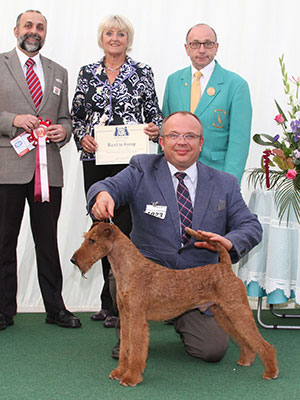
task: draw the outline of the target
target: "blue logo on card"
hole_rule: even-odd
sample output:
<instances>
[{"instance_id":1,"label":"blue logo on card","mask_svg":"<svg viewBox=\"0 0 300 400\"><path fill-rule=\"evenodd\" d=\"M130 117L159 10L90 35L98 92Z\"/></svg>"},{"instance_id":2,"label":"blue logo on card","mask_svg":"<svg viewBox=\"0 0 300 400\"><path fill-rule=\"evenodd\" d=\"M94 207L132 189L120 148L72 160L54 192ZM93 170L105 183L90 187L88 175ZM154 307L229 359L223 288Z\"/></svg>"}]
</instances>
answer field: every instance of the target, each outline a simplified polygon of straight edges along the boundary
<instances>
[{"instance_id":1,"label":"blue logo on card","mask_svg":"<svg viewBox=\"0 0 300 400\"><path fill-rule=\"evenodd\" d=\"M129 133L127 128L126 126L122 127L124 126L120 127L116 127L115 129L114 136L129 136Z\"/></svg>"}]
</instances>

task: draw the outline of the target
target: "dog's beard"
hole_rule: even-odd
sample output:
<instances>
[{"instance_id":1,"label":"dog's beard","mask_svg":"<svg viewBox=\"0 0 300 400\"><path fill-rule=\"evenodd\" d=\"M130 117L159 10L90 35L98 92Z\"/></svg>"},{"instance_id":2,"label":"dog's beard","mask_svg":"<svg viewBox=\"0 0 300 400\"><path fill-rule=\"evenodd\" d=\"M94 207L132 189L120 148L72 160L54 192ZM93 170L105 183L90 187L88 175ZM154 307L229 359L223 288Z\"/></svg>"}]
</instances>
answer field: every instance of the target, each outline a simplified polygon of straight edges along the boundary
<instances>
[{"instance_id":1,"label":"dog's beard","mask_svg":"<svg viewBox=\"0 0 300 400\"><path fill-rule=\"evenodd\" d=\"M92 267L100 258L97 258L93 256L88 258L85 257L81 255L81 249L80 249L76 251L71 259L71 262L76 265L79 269L83 277L86 278L86 274Z\"/></svg>"},{"instance_id":2,"label":"dog's beard","mask_svg":"<svg viewBox=\"0 0 300 400\"><path fill-rule=\"evenodd\" d=\"M86 278L86 276L87 272L91 269L94 263L95 262L91 263L87 263L81 264L80 262L76 262L78 263L76 264L80 271L82 276L85 278Z\"/></svg>"}]
</instances>

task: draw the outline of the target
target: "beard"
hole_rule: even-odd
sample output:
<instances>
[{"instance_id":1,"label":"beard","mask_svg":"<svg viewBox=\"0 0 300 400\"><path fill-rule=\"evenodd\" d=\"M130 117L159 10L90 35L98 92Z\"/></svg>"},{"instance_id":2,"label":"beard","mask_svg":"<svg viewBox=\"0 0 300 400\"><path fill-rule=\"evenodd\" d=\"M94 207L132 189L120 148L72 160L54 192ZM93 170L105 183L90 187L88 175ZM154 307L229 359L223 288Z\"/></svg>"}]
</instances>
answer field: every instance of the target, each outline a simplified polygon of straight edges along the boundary
<instances>
[{"instance_id":1,"label":"beard","mask_svg":"<svg viewBox=\"0 0 300 400\"><path fill-rule=\"evenodd\" d=\"M40 37L41 36L29 34L25 34L22 38L19 34L17 38L17 39L19 46L19 47L28 52L31 53L38 51L41 49L44 43L44 39L43 41ZM34 39L37 41L34 43L27 43L27 41L25 40L29 39L27 38Z\"/></svg>"}]
</instances>

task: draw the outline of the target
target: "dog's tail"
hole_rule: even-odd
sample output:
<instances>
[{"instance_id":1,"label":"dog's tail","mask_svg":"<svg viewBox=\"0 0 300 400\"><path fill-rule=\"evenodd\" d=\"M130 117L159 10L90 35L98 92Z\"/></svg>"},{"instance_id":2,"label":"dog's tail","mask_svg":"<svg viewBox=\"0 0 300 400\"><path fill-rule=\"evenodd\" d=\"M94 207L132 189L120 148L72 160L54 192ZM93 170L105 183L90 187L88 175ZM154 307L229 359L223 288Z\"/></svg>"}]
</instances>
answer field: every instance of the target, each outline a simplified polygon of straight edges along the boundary
<instances>
[{"instance_id":1,"label":"dog's tail","mask_svg":"<svg viewBox=\"0 0 300 400\"><path fill-rule=\"evenodd\" d=\"M202 234L190 228L186 227L185 229L188 234L196 239L200 240L201 241L205 241L210 244L215 248L219 255L220 263L231 265L231 260L230 256L228 252L223 245L218 242L212 241L211 241L209 237Z\"/></svg>"}]
</instances>

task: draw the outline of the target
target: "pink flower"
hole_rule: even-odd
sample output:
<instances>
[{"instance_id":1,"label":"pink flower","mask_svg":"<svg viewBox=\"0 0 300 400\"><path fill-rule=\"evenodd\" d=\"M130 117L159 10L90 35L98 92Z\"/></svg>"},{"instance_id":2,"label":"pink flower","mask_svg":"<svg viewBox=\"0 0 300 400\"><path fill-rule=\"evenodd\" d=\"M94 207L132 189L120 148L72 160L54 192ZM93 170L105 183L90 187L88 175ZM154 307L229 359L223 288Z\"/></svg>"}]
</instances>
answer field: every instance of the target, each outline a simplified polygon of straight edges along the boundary
<instances>
[{"instance_id":1,"label":"pink flower","mask_svg":"<svg viewBox=\"0 0 300 400\"><path fill-rule=\"evenodd\" d=\"M282 124L280 123L284 123L285 119L284 121L284 118L282 114L277 115L274 119L277 123Z\"/></svg>"},{"instance_id":2,"label":"pink flower","mask_svg":"<svg viewBox=\"0 0 300 400\"><path fill-rule=\"evenodd\" d=\"M300 79L299 75L296 79L293 75L291 79L289 80L297 85L299 85L300 83Z\"/></svg>"},{"instance_id":3,"label":"pink flower","mask_svg":"<svg viewBox=\"0 0 300 400\"><path fill-rule=\"evenodd\" d=\"M292 169L291 169L286 173L286 177L291 180L294 180L296 178L297 172L296 170Z\"/></svg>"}]
</instances>

